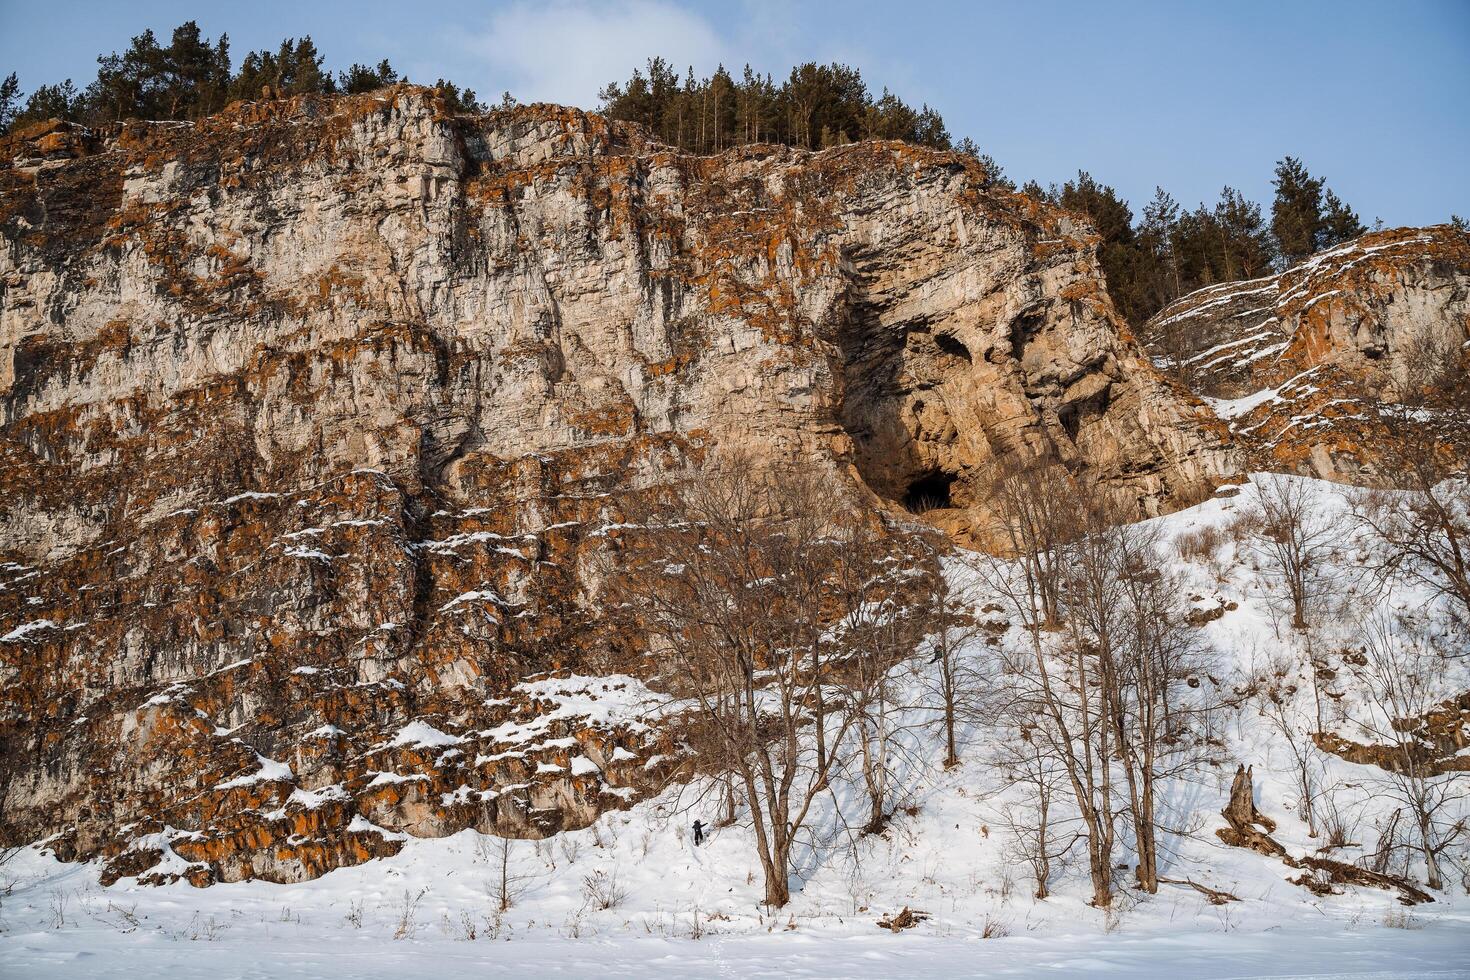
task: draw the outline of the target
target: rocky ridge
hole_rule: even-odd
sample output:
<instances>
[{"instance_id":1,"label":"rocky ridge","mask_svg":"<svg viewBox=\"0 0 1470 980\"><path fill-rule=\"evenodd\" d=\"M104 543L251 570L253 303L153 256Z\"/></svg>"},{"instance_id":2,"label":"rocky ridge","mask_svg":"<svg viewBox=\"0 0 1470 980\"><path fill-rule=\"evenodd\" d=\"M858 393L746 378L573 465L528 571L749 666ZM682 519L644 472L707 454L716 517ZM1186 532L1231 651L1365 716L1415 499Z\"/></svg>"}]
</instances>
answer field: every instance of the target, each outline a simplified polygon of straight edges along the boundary
<instances>
[{"instance_id":1,"label":"rocky ridge","mask_svg":"<svg viewBox=\"0 0 1470 980\"><path fill-rule=\"evenodd\" d=\"M1371 481L1383 475L1379 448L1387 437L1377 415L1378 406L1400 402L1426 358L1442 363L1470 341L1470 234L1451 225L1376 231L1316 255L1279 275L1211 286L1182 297L1155 316L1140 333L1157 364L1179 376L1190 389L1210 400L1254 469L1298 472L1348 482ZM1465 425L1466 419L1441 420L1449 426Z\"/></svg>"},{"instance_id":2,"label":"rocky ridge","mask_svg":"<svg viewBox=\"0 0 1470 980\"><path fill-rule=\"evenodd\" d=\"M976 161L893 143L856 144L814 154L767 146L690 158L594 115L548 105L456 118L426 89L402 87L366 96L242 103L198 124L130 123L109 134L44 124L0 142L0 829L9 843L47 838L58 855L108 858L108 875L296 881L395 850L402 835L439 836L467 827L527 837L583 825L673 776L682 760L666 734L648 724L653 666L599 615L597 558L618 550L621 495L664 485L719 450L824 474L854 506L906 519L916 513L966 542L984 534L983 489L1003 467L1040 462L1094 474L1153 515L1205 497L1239 469L1227 432L1204 405L1157 373L1112 310L1095 257L1096 235L1067 215L992 184Z\"/></svg>"}]
</instances>

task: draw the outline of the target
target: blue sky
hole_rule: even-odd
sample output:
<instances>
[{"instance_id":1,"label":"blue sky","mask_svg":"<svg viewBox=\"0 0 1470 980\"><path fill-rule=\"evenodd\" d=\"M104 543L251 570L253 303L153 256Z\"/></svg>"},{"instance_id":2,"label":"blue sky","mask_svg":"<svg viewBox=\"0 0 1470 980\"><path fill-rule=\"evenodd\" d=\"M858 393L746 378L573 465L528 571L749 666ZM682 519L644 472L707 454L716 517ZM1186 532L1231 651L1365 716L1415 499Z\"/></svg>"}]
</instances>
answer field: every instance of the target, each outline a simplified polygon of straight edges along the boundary
<instances>
[{"instance_id":1,"label":"blue sky","mask_svg":"<svg viewBox=\"0 0 1470 980\"><path fill-rule=\"evenodd\" d=\"M938 107L956 138L968 134L1018 179L1063 180L1081 167L1121 190L1138 212L1160 183L1187 205L1214 198L1227 182L1265 203L1273 162L1288 153L1302 157L1370 222L1378 216L1390 225L1433 223L1470 209L1470 0L1347 2L879 2L809 3L745 0L712 3L663 0L438 0L432 3L302 2L185 3L168 0L98 3L69 0L0 0L0 74L17 71L25 88L71 76L80 83L94 75L96 54L125 47L130 36L149 26L163 37L180 21L195 18L210 37L228 31L235 55L309 32L335 67L387 58L416 81L446 76L492 97L507 89L521 99L594 105L598 88L656 53L705 74L720 62L782 74L793 62L838 60L860 67L874 89L887 85L908 100Z\"/></svg>"}]
</instances>

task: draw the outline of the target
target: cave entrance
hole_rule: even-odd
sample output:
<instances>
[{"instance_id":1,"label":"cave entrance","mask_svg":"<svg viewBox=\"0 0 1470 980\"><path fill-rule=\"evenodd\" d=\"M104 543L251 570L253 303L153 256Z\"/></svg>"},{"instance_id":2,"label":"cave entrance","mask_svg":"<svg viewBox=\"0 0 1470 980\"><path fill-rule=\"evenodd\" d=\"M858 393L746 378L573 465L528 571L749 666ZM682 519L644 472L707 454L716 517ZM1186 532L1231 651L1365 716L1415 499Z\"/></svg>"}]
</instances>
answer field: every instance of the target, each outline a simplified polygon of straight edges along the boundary
<instances>
[{"instance_id":1,"label":"cave entrance","mask_svg":"<svg viewBox=\"0 0 1470 980\"><path fill-rule=\"evenodd\" d=\"M911 481L904 495L903 502L906 509L913 513L917 514L936 509L951 508L951 489L956 477L938 470L932 470Z\"/></svg>"}]
</instances>

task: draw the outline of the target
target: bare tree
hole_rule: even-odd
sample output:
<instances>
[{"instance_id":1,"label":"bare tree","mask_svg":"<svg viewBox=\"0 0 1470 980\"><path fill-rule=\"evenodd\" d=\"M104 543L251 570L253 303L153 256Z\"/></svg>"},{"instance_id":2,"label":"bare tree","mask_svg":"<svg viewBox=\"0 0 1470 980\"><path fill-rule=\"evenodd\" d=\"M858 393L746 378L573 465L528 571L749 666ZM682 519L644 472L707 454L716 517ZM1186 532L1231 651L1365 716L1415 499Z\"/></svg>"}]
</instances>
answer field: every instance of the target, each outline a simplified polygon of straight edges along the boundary
<instances>
[{"instance_id":1,"label":"bare tree","mask_svg":"<svg viewBox=\"0 0 1470 980\"><path fill-rule=\"evenodd\" d=\"M975 613L981 601L973 585L953 586L945 574L935 576L931 587L924 590L917 613L921 618L921 631L928 637L927 658L914 662L915 674L928 702L938 707L945 748L944 768L953 768L961 763L957 732L961 720L993 719L1000 707L996 683L988 670L989 658L982 660L965 654L986 631ZM963 568L964 560L956 560L956 564Z\"/></svg>"},{"instance_id":2,"label":"bare tree","mask_svg":"<svg viewBox=\"0 0 1470 980\"><path fill-rule=\"evenodd\" d=\"M923 619L914 615L915 593L926 594L942 588L942 579L921 552L897 548L897 541L860 522L848 522L828 561L830 602L842 614L828 634L836 655L828 664L841 681L844 712L851 718L862 779L870 807L862 833L878 833L887 824L893 790L898 732L895 667L913 654Z\"/></svg>"},{"instance_id":3,"label":"bare tree","mask_svg":"<svg viewBox=\"0 0 1470 980\"><path fill-rule=\"evenodd\" d=\"M1293 629L1306 630L1319 602L1330 588L1330 562L1342 530L1324 509L1321 491L1308 479L1272 474L1258 479L1256 501L1245 514L1252 550L1260 556L1279 580L1290 604Z\"/></svg>"},{"instance_id":4,"label":"bare tree","mask_svg":"<svg viewBox=\"0 0 1470 980\"><path fill-rule=\"evenodd\" d=\"M1029 796L1024 803L1003 807L1001 817L1010 835L1012 856L1031 869L1035 899L1046 899L1049 895L1054 863L1065 859L1082 836L1066 827L1077 823L1059 814L1055 802L1066 790L1066 775L1055 759L1028 730L1014 743L1002 744L994 760L1014 782L1026 787Z\"/></svg>"},{"instance_id":5,"label":"bare tree","mask_svg":"<svg viewBox=\"0 0 1470 980\"><path fill-rule=\"evenodd\" d=\"M642 514L643 531L630 536L623 572L609 581L611 604L629 607L654 651L669 659L668 681L689 700L694 723L701 727L712 767L736 775L747 804L769 905L779 908L789 901L792 851L835 767L854 719L850 712L834 717L826 711L829 683L824 665L814 663L806 643L843 614L813 599L831 595L825 584L841 554L833 545L842 531L840 501L811 492L791 477L760 478L746 462L727 460Z\"/></svg>"},{"instance_id":6,"label":"bare tree","mask_svg":"<svg viewBox=\"0 0 1470 980\"><path fill-rule=\"evenodd\" d=\"M1452 478L1432 484L1416 479L1417 485L1404 492L1380 489L1362 491L1354 497L1354 517L1380 545L1371 552L1375 570L1384 578L1394 578L1426 588L1432 596L1445 596L1457 605L1461 619L1470 619L1470 480Z\"/></svg>"},{"instance_id":7,"label":"bare tree","mask_svg":"<svg viewBox=\"0 0 1470 980\"><path fill-rule=\"evenodd\" d=\"M1126 779L1138 861L1137 876L1141 889L1151 893L1157 892L1159 840L1163 827L1159 810L1159 786L1165 779L1188 777L1207 761L1209 754L1203 732L1209 728L1209 714L1218 708L1218 697L1199 680L1209 666L1199 633L1187 622L1183 580L1163 563L1157 531L1135 525L1118 528L1112 535L1114 572L1122 586L1122 620L1114 647L1118 661L1110 672L1109 695L1114 735Z\"/></svg>"},{"instance_id":8,"label":"bare tree","mask_svg":"<svg viewBox=\"0 0 1470 980\"><path fill-rule=\"evenodd\" d=\"M1023 739L1038 739L1038 748L1063 772L1083 826L1095 906L1106 908L1112 904L1113 849L1116 833L1107 711L1096 669L1095 649L1072 635L1054 643L1048 635L1062 617L1062 569L1077 558L1068 545L1075 540L1082 517L1075 486L1059 467L1047 472L1011 473L996 483L991 500L997 520L996 539L1011 546L1011 558L976 559L976 572L1018 621L1027 638L1023 647L1002 648L1009 715Z\"/></svg>"},{"instance_id":9,"label":"bare tree","mask_svg":"<svg viewBox=\"0 0 1470 980\"><path fill-rule=\"evenodd\" d=\"M1162 782L1196 773L1209 756L1207 735L1219 698L1201 683L1204 651L1182 603L1183 582L1168 570L1156 529L1126 522L1129 511L1099 486L1059 475L1049 480L1007 478L997 490L996 507L1003 524L999 538L1050 552L1044 560L1019 551L1014 559L983 563L986 581L1021 621L1030 647L1023 655L1011 649L1006 672L1022 741L1036 740L1040 751L1065 775L1081 820L1097 906L1110 903L1117 819L1126 816L1133 832L1140 888L1152 892L1158 888L1160 839L1167 830L1160 804ZM1040 581L1048 568L1057 569L1055 603L1047 610ZM1045 835L1037 833L1028 850L1046 852ZM1051 816L1050 802L1036 810ZM1022 768L1035 774L1040 762Z\"/></svg>"},{"instance_id":10,"label":"bare tree","mask_svg":"<svg viewBox=\"0 0 1470 980\"><path fill-rule=\"evenodd\" d=\"M498 913L503 913L511 908L516 900L529 885L534 876L512 872L513 839L503 837L490 837L482 835L475 840L479 858L491 867L492 877L487 886L487 891Z\"/></svg>"},{"instance_id":11,"label":"bare tree","mask_svg":"<svg viewBox=\"0 0 1470 980\"><path fill-rule=\"evenodd\" d=\"M1317 838L1320 831L1316 814L1317 802L1322 794L1322 767L1318 752L1292 713L1292 703L1298 688L1285 680L1294 673L1294 663L1285 656L1275 658L1268 667L1268 676L1256 678L1257 688L1255 695L1259 710L1290 750L1292 758L1292 776L1298 796L1301 813L1311 838ZM1315 668L1308 664L1306 669L1315 677ZM1313 680L1314 696L1319 693Z\"/></svg>"},{"instance_id":12,"label":"bare tree","mask_svg":"<svg viewBox=\"0 0 1470 980\"><path fill-rule=\"evenodd\" d=\"M1019 563L1025 603L1039 610L1041 627L1052 629L1060 620L1063 561L1063 544L1075 537L1076 503L1069 477L1061 467L1036 467L1007 471L992 487L991 498L998 517L992 535L1001 552Z\"/></svg>"},{"instance_id":13,"label":"bare tree","mask_svg":"<svg viewBox=\"0 0 1470 980\"><path fill-rule=\"evenodd\" d=\"M1429 633L1417 629L1412 619L1376 615L1362 625L1362 656L1348 661L1366 696L1367 711L1360 712L1355 720L1360 731L1378 744L1383 756L1378 767L1385 775L1378 780L1388 797L1398 801L1409 823L1404 838L1414 842L1425 865L1427 885L1437 891L1445 886L1440 857L1467 834L1467 819L1453 816L1466 794L1465 773L1437 765L1437 752L1415 736L1424 719L1445 695L1440 681L1449 665L1449 657Z\"/></svg>"},{"instance_id":14,"label":"bare tree","mask_svg":"<svg viewBox=\"0 0 1470 980\"><path fill-rule=\"evenodd\" d=\"M1470 455L1470 346L1449 338L1424 336L1400 352L1396 399L1379 402L1377 415L1387 434L1380 449L1385 458L1385 474L1398 491L1379 489L1362 491L1354 497L1354 517L1378 544L1370 559L1381 578L1397 578L1420 586L1455 603L1461 621L1470 620L1470 482L1463 468Z\"/></svg>"}]
</instances>

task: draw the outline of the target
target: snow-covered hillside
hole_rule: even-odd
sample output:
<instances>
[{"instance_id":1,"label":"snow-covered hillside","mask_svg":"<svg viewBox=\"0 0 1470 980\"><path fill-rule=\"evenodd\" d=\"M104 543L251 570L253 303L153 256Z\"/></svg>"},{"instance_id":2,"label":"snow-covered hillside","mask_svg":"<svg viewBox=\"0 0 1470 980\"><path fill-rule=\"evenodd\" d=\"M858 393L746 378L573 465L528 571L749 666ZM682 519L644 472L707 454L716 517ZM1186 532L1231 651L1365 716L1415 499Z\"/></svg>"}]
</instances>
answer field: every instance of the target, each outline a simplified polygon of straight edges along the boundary
<instances>
[{"instance_id":1,"label":"snow-covered hillside","mask_svg":"<svg viewBox=\"0 0 1470 980\"><path fill-rule=\"evenodd\" d=\"M96 865L61 864L37 848L22 850L0 869L0 972L7 976L362 976L524 974L717 976L781 972L811 976L985 975L1276 976L1470 976L1470 869L1464 840L1441 855L1445 886L1430 903L1405 907L1395 891L1346 885L1310 889L1290 881L1304 874L1276 858L1226 844L1216 837L1238 763L1253 767L1256 802L1290 856L1319 853L1352 863L1374 854L1400 807L1389 773L1324 752L1309 737L1318 730L1363 744L1386 725L1362 669L1364 643L1411 644L1416 630L1445 649L1442 601L1401 583L1388 587L1367 573L1375 558L1348 520L1351 490L1299 478L1270 477L1155 522L1177 559L1208 663L1198 681L1219 695L1208 762L1164 785L1161 822L1177 829L1162 842L1159 894L1137 893L1121 867L1113 909L1091 908L1086 858L1079 846L1055 865L1048 899L1037 900L1013 830L1025 794L993 763L1018 736L1006 723L978 712L961 726L960 766L945 770L937 710L923 697L934 667L926 647L898 669L894 818L883 833L864 837L836 816L862 810L857 775L835 782L798 854L793 901L774 916L762 908L761 872L744 823L715 828L703 847L693 846L692 822L718 823L718 797L701 784L671 786L659 797L546 841L499 841L468 830L442 840L408 840L400 853L300 884L138 885L129 879L101 888ZM1294 480L1309 493L1334 555L1318 575L1321 618L1311 632L1294 631L1269 565L1232 526L1271 480ZM994 606L964 655L980 673L993 672L998 651L1024 638ZM1464 768L1430 780L1442 797L1437 819L1447 829L1470 813ZM1431 701L1470 690L1469 656L1451 657L1433 672ZM967 562L954 558L946 570L956 591L990 605ZM1402 848L1386 857L1384 870L1425 882L1424 864ZM905 907L928 914L915 928L894 934L875 923ZM1303 811L1303 774L1313 790L1315 837ZM1218 905L1186 881L1236 897ZM1132 854L1120 843L1116 860L1130 869ZM511 907L496 911L503 890Z\"/></svg>"}]
</instances>

